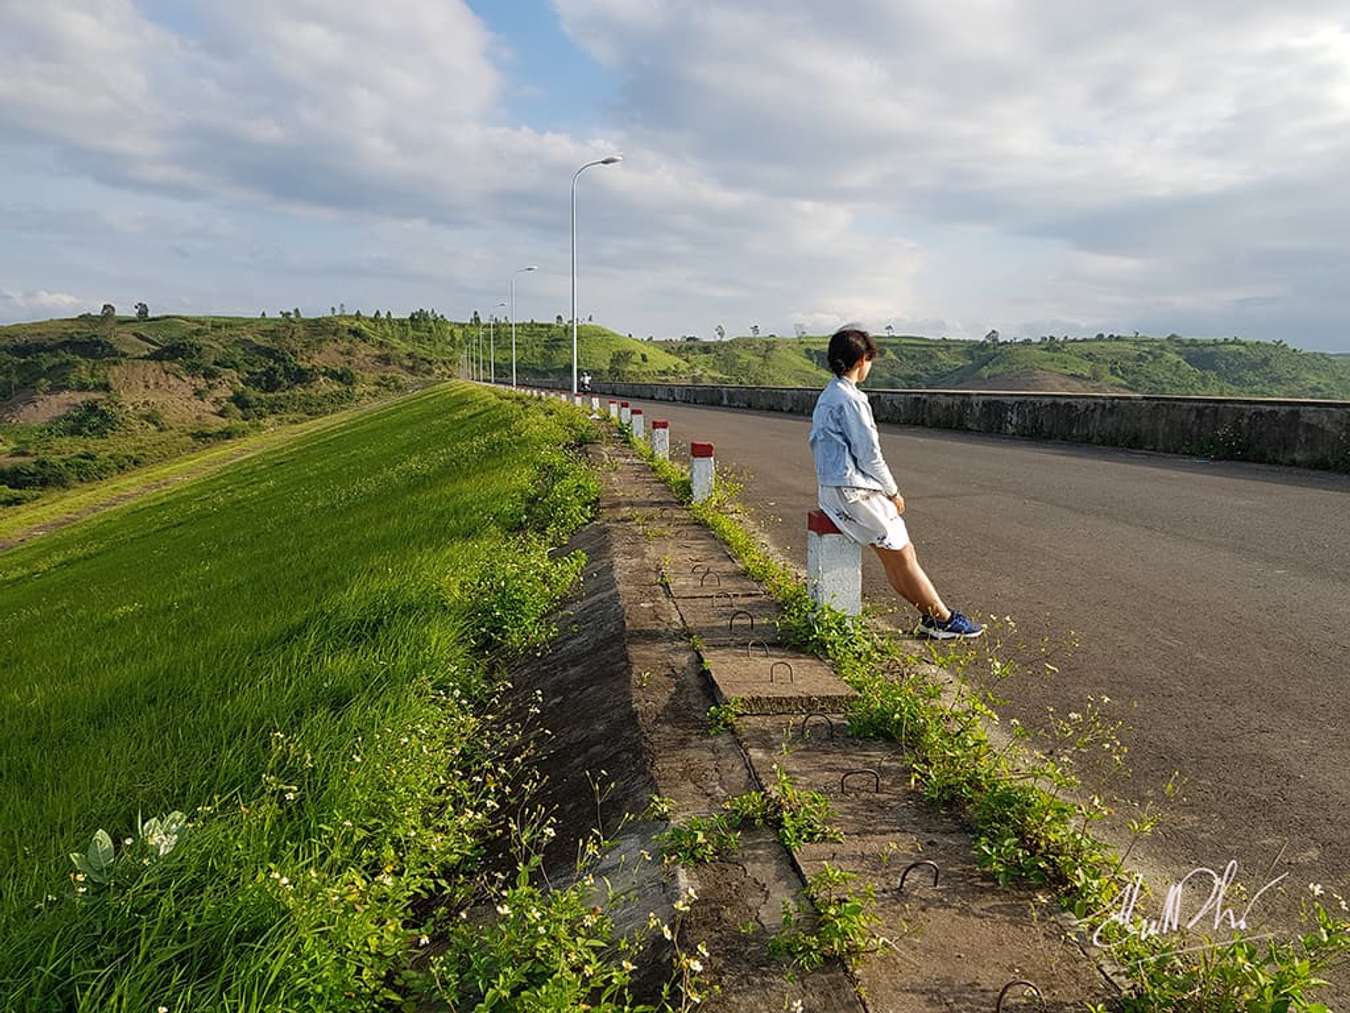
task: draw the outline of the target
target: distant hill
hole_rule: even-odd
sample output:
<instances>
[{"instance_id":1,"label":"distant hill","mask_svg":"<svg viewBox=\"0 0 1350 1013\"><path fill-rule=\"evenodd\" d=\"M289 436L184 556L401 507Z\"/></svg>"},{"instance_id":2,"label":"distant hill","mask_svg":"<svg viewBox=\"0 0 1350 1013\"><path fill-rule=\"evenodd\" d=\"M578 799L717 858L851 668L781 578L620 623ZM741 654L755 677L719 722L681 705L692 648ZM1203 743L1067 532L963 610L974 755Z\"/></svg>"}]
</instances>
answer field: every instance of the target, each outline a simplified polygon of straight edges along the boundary
<instances>
[{"instance_id":1,"label":"distant hill","mask_svg":"<svg viewBox=\"0 0 1350 1013\"><path fill-rule=\"evenodd\" d=\"M909 336L877 337L883 351L868 382L872 387L986 389L1310 398L1350 400L1350 356L1303 352L1279 342L1209 339L1111 337L1027 342L972 342ZM814 385L827 381L825 336L809 336L801 338L739 337L722 342L664 341L650 343L683 359L686 365L680 377L694 381L782 385Z\"/></svg>"}]
</instances>

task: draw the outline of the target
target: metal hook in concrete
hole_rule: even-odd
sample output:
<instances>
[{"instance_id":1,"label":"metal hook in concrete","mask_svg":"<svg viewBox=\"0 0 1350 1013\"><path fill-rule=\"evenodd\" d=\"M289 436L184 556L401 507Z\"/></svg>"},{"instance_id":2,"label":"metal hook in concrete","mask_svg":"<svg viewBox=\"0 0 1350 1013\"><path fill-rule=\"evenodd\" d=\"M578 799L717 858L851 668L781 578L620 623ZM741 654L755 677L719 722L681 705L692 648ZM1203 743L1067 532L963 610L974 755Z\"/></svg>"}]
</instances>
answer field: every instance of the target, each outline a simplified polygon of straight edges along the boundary
<instances>
[{"instance_id":1,"label":"metal hook in concrete","mask_svg":"<svg viewBox=\"0 0 1350 1013\"><path fill-rule=\"evenodd\" d=\"M852 776L861 774L866 775L871 775L874 779L874 792L879 793L880 787L880 780L878 771L868 768L858 768L847 771L841 776L840 787L841 794L844 791L847 780Z\"/></svg>"},{"instance_id":2,"label":"metal hook in concrete","mask_svg":"<svg viewBox=\"0 0 1350 1013\"><path fill-rule=\"evenodd\" d=\"M697 574L699 570L704 568L711 569L710 564L702 563L695 563L690 570L690 574Z\"/></svg>"},{"instance_id":3,"label":"metal hook in concrete","mask_svg":"<svg viewBox=\"0 0 1350 1013\"><path fill-rule=\"evenodd\" d=\"M907 877L913 869L920 867L925 866L931 867L933 874L933 879L932 886L937 887L939 883L940 872L939 867L936 863L930 860L919 860L908 865L902 872L897 885L897 890L902 891L904 887Z\"/></svg>"},{"instance_id":4,"label":"metal hook in concrete","mask_svg":"<svg viewBox=\"0 0 1350 1013\"><path fill-rule=\"evenodd\" d=\"M829 729L828 734L831 739L835 736L835 727L833 721L830 716L821 712L812 712L807 714L803 717L799 732L804 737L806 737L809 723L812 718L820 718L825 720Z\"/></svg>"},{"instance_id":5,"label":"metal hook in concrete","mask_svg":"<svg viewBox=\"0 0 1350 1013\"><path fill-rule=\"evenodd\" d=\"M700 587L702 587L706 584L706 580L710 577L716 578L717 586L720 587L720 576L709 568L700 578Z\"/></svg>"},{"instance_id":6,"label":"metal hook in concrete","mask_svg":"<svg viewBox=\"0 0 1350 1013\"><path fill-rule=\"evenodd\" d=\"M729 632L734 631L736 619L741 616L745 616L750 621L749 628L753 631L755 624L754 616L749 612L743 609L738 609L729 617L728 628Z\"/></svg>"},{"instance_id":7,"label":"metal hook in concrete","mask_svg":"<svg viewBox=\"0 0 1350 1013\"><path fill-rule=\"evenodd\" d=\"M1037 999L1041 1001L1043 1006L1044 999L1038 988L1033 982L1018 979L1007 983L1000 992L995 1009L995 1013L1001 1013L1003 1006L1004 1000L1009 990L1017 986L1024 986L1024 989L1034 992Z\"/></svg>"},{"instance_id":8,"label":"metal hook in concrete","mask_svg":"<svg viewBox=\"0 0 1350 1013\"><path fill-rule=\"evenodd\" d=\"M795 682L795 674L790 663L783 660L779 660L772 663L769 672L769 682L775 683L775 673L778 667L783 666L787 668L788 682Z\"/></svg>"},{"instance_id":9,"label":"metal hook in concrete","mask_svg":"<svg viewBox=\"0 0 1350 1013\"><path fill-rule=\"evenodd\" d=\"M757 647L761 648L766 659L770 657L769 647L767 643L761 640L752 640L746 643L746 654L747 658L752 657L754 648Z\"/></svg>"}]
</instances>

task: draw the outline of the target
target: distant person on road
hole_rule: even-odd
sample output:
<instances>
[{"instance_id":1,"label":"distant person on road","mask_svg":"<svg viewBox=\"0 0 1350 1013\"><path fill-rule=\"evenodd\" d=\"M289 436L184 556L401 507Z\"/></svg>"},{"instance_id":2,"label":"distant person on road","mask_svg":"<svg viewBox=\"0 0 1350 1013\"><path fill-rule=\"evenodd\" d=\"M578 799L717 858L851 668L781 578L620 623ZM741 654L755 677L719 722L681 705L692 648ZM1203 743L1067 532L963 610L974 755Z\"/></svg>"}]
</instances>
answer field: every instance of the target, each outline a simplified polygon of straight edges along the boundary
<instances>
[{"instance_id":1,"label":"distant person on road","mask_svg":"<svg viewBox=\"0 0 1350 1013\"><path fill-rule=\"evenodd\" d=\"M589 373L583 373L580 379L580 386L582 391L590 392L591 388L591 377Z\"/></svg>"},{"instance_id":2,"label":"distant person on road","mask_svg":"<svg viewBox=\"0 0 1350 1013\"><path fill-rule=\"evenodd\" d=\"M870 545L881 559L891 587L921 612L919 634L934 639L974 638L982 635L983 627L945 605L919 563L904 520L905 502L883 457L870 403L858 386L867 378L879 349L872 336L863 328L847 324L833 335L828 346L828 363L836 378L827 385L815 404L809 438L819 484L818 499L820 507L843 534L862 545Z\"/></svg>"}]
</instances>

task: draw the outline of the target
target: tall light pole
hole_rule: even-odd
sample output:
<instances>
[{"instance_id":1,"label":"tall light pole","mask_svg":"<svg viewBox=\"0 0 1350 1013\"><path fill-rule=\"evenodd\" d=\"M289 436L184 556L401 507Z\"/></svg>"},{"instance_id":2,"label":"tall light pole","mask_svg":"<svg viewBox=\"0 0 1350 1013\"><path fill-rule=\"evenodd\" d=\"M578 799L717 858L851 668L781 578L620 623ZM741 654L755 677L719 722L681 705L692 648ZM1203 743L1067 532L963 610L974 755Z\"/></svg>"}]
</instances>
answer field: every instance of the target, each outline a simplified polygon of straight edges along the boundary
<instances>
[{"instance_id":1,"label":"tall light pole","mask_svg":"<svg viewBox=\"0 0 1350 1013\"><path fill-rule=\"evenodd\" d=\"M483 378L483 330L481 317L480 315L478 324L477 373L477 379L480 383Z\"/></svg>"},{"instance_id":2,"label":"tall light pole","mask_svg":"<svg viewBox=\"0 0 1350 1013\"><path fill-rule=\"evenodd\" d=\"M489 371L490 383L495 384L495 333L494 329L496 316L495 309L499 308L503 308L507 306L506 302L502 302L494 305L492 314L489 319Z\"/></svg>"},{"instance_id":3,"label":"tall light pole","mask_svg":"<svg viewBox=\"0 0 1350 1013\"><path fill-rule=\"evenodd\" d=\"M532 265L518 269L512 273L510 281L510 301L511 335L512 373L511 385L513 389L517 386L516 365L516 333L515 310L515 276L521 273L537 271L537 266Z\"/></svg>"},{"instance_id":4,"label":"tall light pole","mask_svg":"<svg viewBox=\"0 0 1350 1013\"><path fill-rule=\"evenodd\" d=\"M622 155L612 155L607 157L586 163L576 170L572 178L571 193L571 313L572 335L572 392L574 396L578 393L577 377L578 373L578 346L577 335L578 331L577 310L577 278L576 265L577 257L576 234L576 187L579 176L588 168L599 165L611 165L622 161Z\"/></svg>"}]
</instances>

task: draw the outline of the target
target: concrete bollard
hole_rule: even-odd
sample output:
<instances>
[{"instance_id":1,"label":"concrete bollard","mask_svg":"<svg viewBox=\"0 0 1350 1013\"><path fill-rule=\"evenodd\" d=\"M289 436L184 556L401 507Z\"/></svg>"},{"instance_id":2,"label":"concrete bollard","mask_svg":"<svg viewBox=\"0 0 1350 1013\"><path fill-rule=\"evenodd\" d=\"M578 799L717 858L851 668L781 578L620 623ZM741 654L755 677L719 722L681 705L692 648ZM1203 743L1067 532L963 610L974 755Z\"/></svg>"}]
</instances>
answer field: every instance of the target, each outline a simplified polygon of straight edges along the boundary
<instances>
[{"instance_id":1,"label":"concrete bollard","mask_svg":"<svg viewBox=\"0 0 1350 1013\"><path fill-rule=\"evenodd\" d=\"M629 402L625 401L621 401L619 411L620 424L627 426L631 424L631 410Z\"/></svg>"},{"instance_id":2,"label":"concrete bollard","mask_svg":"<svg viewBox=\"0 0 1350 1013\"><path fill-rule=\"evenodd\" d=\"M669 421L657 419L652 421L651 428L651 445L655 455L658 459L669 460Z\"/></svg>"},{"instance_id":3,"label":"concrete bollard","mask_svg":"<svg viewBox=\"0 0 1350 1013\"><path fill-rule=\"evenodd\" d=\"M596 396L592 396L590 400L591 400L591 408L593 413L598 413L599 409L600 399Z\"/></svg>"},{"instance_id":4,"label":"concrete bollard","mask_svg":"<svg viewBox=\"0 0 1350 1013\"><path fill-rule=\"evenodd\" d=\"M633 435L640 440L645 439L644 424L644 414L642 409L635 408L631 410L631 427Z\"/></svg>"},{"instance_id":5,"label":"concrete bollard","mask_svg":"<svg viewBox=\"0 0 1350 1013\"><path fill-rule=\"evenodd\" d=\"M808 512L807 525L807 584L811 599L817 604L828 605L849 615L858 615L861 611L861 546L840 531L822 510Z\"/></svg>"},{"instance_id":6,"label":"concrete bollard","mask_svg":"<svg viewBox=\"0 0 1350 1013\"><path fill-rule=\"evenodd\" d=\"M691 466L691 488L693 502L698 503L705 501L712 495L715 479L714 444L705 442L690 442Z\"/></svg>"},{"instance_id":7,"label":"concrete bollard","mask_svg":"<svg viewBox=\"0 0 1350 1013\"><path fill-rule=\"evenodd\" d=\"M583 399L582 394L578 393L573 396L574 398L574 405L577 407L582 407L583 403Z\"/></svg>"},{"instance_id":8,"label":"concrete bollard","mask_svg":"<svg viewBox=\"0 0 1350 1013\"><path fill-rule=\"evenodd\" d=\"M617 421L619 417L619 406L617 401L612 399L608 401L609 412L611 419Z\"/></svg>"}]
</instances>

